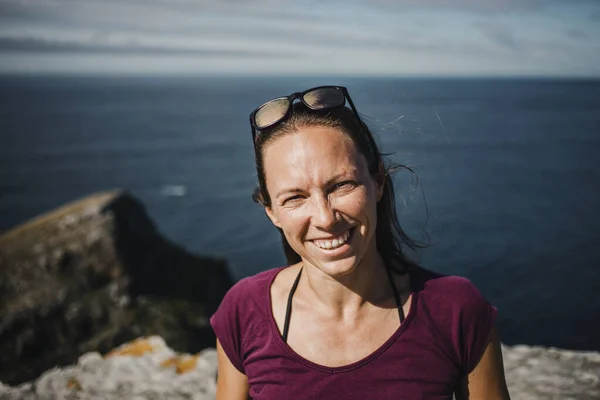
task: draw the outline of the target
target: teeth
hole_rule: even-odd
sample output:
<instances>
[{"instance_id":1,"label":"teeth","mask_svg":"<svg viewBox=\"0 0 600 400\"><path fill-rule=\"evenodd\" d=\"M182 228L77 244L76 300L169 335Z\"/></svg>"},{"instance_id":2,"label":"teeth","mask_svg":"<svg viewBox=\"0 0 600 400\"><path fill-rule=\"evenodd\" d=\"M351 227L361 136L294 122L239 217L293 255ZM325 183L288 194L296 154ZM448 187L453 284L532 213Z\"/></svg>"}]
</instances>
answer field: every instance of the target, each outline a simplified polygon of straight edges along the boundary
<instances>
[{"instance_id":1,"label":"teeth","mask_svg":"<svg viewBox=\"0 0 600 400\"><path fill-rule=\"evenodd\" d=\"M339 247L345 243L348 239L350 234L348 230L338 237L330 241L322 240L314 241L315 244L319 247L325 249L333 249Z\"/></svg>"}]
</instances>

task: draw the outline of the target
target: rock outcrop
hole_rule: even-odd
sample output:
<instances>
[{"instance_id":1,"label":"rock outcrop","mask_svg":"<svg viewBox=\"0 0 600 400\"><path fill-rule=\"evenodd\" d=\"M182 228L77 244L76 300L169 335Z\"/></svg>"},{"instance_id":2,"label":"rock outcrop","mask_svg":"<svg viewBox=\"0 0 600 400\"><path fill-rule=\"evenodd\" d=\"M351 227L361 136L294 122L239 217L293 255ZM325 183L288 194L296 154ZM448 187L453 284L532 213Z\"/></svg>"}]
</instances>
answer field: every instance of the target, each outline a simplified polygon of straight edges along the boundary
<instances>
[{"instance_id":1,"label":"rock outcrop","mask_svg":"<svg viewBox=\"0 0 600 400\"><path fill-rule=\"evenodd\" d=\"M160 337L141 338L121 346L103 357L97 352L88 353L80 357L76 364L68 367L51 369L34 381L14 387L0 385L0 400L75 400L129 400L133 399L180 400L186 399L199 400L211 400L215 399L217 362L215 349L206 349L196 355L180 354L170 349ZM600 354L592 352L581 352L525 346L503 347L507 380L512 400L600 400Z\"/></svg>"},{"instance_id":2,"label":"rock outcrop","mask_svg":"<svg viewBox=\"0 0 600 400\"><path fill-rule=\"evenodd\" d=\"M214 335L208 323L208 319L232 283L224 260L192 255L162 237L139 202L127 192L113 191L94 195L70 204L13 229L0 237L0 381L11 384L32 380L51 367L74 363L80 355L90 351L106 352L135 337L159 334L177 351L196 352L214 344Z\"/></svg>"},{"instance_id":3,"label":"rock outcrop","mask_svg":"<svg viewBox=\"0 0 600 400\"><path fill-rule=\"evenodd\" d=\"M600 354L596 352L571 351L560 349L519 345L517 346L503 346L503 353L506 377L512 400L600 400Z\"/></svg>"},{"instance_id":4,"label":"rock outcrop","mask_svg":"<svg viewBox=\"0 0 600 400\"><path fill-rule=\"evenodd\" d=\"M26 383L14 388L0 385L0 400L43 400L97 399L109 400L116 399L125 400L140 399L205 400L214 399L216 391L216 372L217 362L215 349L207 349L195 355L179 354L168 347L162 338L155 336L147 338L141 338L117 348L103 357L98 352L91 352L81 356L75 365L63 368L55 368L46 372L38 379L31 383Z\"/></svg>"}]
</instances>

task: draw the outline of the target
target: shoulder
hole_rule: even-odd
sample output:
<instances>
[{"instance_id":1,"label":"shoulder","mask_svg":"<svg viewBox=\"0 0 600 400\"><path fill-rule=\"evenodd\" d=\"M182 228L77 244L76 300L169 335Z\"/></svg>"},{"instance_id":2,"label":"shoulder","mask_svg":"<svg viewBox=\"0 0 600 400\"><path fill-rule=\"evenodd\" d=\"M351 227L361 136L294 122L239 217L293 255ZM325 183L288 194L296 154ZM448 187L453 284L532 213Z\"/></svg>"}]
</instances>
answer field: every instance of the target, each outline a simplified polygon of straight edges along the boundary
<instances>
[{"instance_id":1,"label":"shoulder","mask_svg":"<svg viewBox=\"0 0 600 400\"><path fill-rule=\"evenodd\" d=\"M267 270L251 276L243 278L233 285L225 295L224 300L229 297L241 297L246 298L249 296L264 295L263 290L268 288L275 277L284 267L280 267Z\"/></svg>"},{"instance_id":2,"label":"shoulder","mask_svg":"<svg viewBox=\"0 0 600 400\"><path fill-rule=\"evenodd\" d=\"M210 320L212 327L220 341L226 336L236 335L242 337L246 336L268 320L269 300L269 286L270 284L281 268L274 268L240 280L227 291L217 310L213 315Z\"/></svg>"},{"instance_id":3,"label":"shoulder","mask_svg":"<svg viewBox=\"0 0 600 400\"><path fill-rule=\"evenodd\" d=\"M283 268L274 268L240 280L228 290L223 299L216 314L220 312L231 314L233 313L237 314L247 311L260 312L268 301L269 291L269 287L276 275Z\"/></svg>"},{"instance_id":4,"label":"shoulder","mask_svg":"<svg viewBox=\"0 0 600 400\"><path fill-rule=\"evenodd\" d=\"M240 280L226 293L217 310L210 319L210 323L223 349L234 366L243 373L243 350L245 341L249 338L268 322L269 312L269 285L281 268L275 268Z\"/></svg>"},{"instance_id":5,"label":"shoulder","mask_svg":"<svg viewBox=\"0 0 600 400\"><path fill-rule=\"evenodd\" d=\"M497 310L470 280L464 277L444 275L420 268L415 272L418 297L418 320L437 336L450 353L463 374L471 371L484 350L496 320Z\"/></svg>"},{"instance_id":6,"label":"shoulder","mask_svg":"<svg viewBox=\"0 0 600 400\"><path fill-rule=\"evenodd\" d=\"M436 305L445 309L458 309L467 308L482 303L488 303L474 283L467 278L461 276L445 275L438 273L419 267L415 272L416 283L420 298L432 305Z\"/></svg>"}]
</instances>

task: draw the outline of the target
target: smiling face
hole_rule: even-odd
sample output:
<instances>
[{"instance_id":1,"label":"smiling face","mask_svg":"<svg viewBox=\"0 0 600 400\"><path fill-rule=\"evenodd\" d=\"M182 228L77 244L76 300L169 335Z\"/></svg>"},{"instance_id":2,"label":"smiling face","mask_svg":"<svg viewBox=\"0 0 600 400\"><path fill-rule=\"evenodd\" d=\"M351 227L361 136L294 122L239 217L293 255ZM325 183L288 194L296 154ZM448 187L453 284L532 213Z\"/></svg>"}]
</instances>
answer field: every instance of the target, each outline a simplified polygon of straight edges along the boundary
<instances>
[{"instance_id":1,"label":"smiling face","mask_svg":"<svg viewBox=\"0 0 600 400\"><path fill-rule=\"evenodd\" d=\"M376 256L375 232L377 220L376 205L382 195L383 184L377 182L369 172L365 158L357 149L353 141L338 129L322 126L308 126L276 138L263 149L263 158L267 189L272 203L265 210L274 225L282 229L290 245L302 258L305 263L309 263L332 277L345 275L353 271L363 259Z\"/></svg>"}]
</instances>

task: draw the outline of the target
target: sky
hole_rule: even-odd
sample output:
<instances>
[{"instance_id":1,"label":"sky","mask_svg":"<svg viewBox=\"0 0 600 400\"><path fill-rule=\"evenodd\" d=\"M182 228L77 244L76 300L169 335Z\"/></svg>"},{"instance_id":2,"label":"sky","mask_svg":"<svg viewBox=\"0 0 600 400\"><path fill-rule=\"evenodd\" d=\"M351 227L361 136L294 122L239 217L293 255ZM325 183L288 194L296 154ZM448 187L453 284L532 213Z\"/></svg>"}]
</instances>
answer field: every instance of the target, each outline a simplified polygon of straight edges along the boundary
<instances>
[{"instance_id":1,"label":"sky","mask_svg":"<svg viewBox=\"0 0 600 400\"><path fill-rule=\"evenodd\" d=\"M332 75L439 76L531 76L600 77L600 0L233 0L0 0L0 73L44 74L205 75Z\"/></svg>"}]
</instances>

